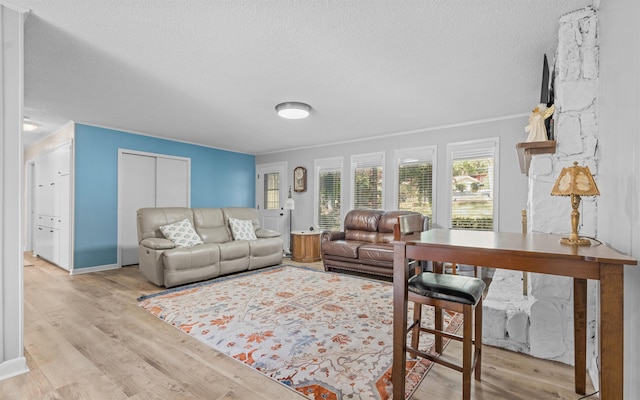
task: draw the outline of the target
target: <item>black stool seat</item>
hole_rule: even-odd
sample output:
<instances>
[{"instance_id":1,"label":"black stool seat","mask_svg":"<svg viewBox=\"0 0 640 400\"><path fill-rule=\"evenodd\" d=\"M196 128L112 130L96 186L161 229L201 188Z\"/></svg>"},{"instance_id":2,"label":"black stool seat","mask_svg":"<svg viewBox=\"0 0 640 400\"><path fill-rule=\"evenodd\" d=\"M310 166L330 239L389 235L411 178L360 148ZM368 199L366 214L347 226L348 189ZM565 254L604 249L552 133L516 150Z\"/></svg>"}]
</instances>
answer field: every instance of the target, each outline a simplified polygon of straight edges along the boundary
<instances>
[{"instance_id":1,"label":"black stool seat","mask_svg":"<svg viewBox=\"0 0 640 400\"><path fill-rule=\"evenodd\" d=\"M477 278L457 275L438 274L425 272L415 275L408 280L408 290L415 293L426 297L470 305L476 305L481 298L486 286L483 280Z\"/></svg>"}]
</instances>

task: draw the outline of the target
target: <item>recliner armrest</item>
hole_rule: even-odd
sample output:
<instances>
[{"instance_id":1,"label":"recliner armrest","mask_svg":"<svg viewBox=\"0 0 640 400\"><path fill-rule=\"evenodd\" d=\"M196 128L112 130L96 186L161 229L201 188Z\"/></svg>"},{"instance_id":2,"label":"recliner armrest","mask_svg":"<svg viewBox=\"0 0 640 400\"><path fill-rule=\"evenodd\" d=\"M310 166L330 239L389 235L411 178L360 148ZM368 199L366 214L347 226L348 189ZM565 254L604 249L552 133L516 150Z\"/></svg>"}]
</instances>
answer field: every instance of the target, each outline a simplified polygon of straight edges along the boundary
<instances>
[{"instance_id":1,"label":"recliner armrest","mask_svg":"<svg viewBox=\"0 0 640 400\"><path fill-rule=\"evenodd\" d=\"M177 246L170 240L165 238L145 238L139 244L150 249L157 250L172 249Z\"/></svg>"},{"instance_id":2,"label":"recliner armrest","mask_svg":"<svg viewBox=\"0 0 640 400\"><path fill-rule=\"evenodd\" d=\"M321 242L327 242L337 240L344 240L345 238L345 232L337 231L323 231L321 235Z\"/></svg>"},{"instance_id":3,"label":"recliner armrest","mask_svg":"<svg viewBox=\"0 0 640 400\"><path fill-rule=\"evenodd\" d=\"M271 230L260 228L255 231L255 233L257 238L274 238L282 236L279 232Z\"/></svg>"}]
</instances>

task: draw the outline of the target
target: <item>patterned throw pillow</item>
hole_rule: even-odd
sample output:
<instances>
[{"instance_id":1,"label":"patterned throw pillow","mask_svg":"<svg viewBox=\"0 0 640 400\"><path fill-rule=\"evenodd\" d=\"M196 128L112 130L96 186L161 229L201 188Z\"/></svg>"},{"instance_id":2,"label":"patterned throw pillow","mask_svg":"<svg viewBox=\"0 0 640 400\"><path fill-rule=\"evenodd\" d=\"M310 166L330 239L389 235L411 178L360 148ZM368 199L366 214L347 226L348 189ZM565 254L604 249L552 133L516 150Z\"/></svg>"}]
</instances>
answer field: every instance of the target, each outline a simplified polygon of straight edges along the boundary
<instances>
[{"instance_id":1,"label":"patterned throw pillow","mask_svg":"<svg viewBox=\"0 0 640 400\"><path fill-rule=\"evenodd\" d=\"M158 227L165 237L175 243L179 247L191 247L196 245L203 244L203 242L199 236L195 231L189 219L184 219L184 220L168 225Z\"/></svg>"},{"instance_id":2,"label":"patterned throw pillow","mask_svg":"<svg viewBox=\"0 0 640 400\"><path fill-rule=\"evenodd\" d=\"M254 230L253 225L251 220L242 220L234 218L229 218L229 222L232 232L234 240L256 240L257 238Z\"/></svg>"}]
</instances>

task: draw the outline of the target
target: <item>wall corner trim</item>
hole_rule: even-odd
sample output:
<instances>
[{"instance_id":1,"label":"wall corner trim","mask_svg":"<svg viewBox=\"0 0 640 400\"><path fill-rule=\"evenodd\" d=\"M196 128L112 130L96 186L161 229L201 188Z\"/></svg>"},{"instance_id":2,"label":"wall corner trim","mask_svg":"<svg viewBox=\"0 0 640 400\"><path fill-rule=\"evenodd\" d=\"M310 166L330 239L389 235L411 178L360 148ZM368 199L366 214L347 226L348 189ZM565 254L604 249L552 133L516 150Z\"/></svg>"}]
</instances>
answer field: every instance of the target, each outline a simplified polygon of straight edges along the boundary
<instances>
[{"instance_id":1,"label":"wall corner trim","mask_svg":"<svg viewBox=\"0 0 640 400\"><path fill-rule=\"evenodd\" d=\"M6 379L20 375L29 371L25 357L21 357L13 359L0 363L0 380Z\"/></svg>"}]
</instances>

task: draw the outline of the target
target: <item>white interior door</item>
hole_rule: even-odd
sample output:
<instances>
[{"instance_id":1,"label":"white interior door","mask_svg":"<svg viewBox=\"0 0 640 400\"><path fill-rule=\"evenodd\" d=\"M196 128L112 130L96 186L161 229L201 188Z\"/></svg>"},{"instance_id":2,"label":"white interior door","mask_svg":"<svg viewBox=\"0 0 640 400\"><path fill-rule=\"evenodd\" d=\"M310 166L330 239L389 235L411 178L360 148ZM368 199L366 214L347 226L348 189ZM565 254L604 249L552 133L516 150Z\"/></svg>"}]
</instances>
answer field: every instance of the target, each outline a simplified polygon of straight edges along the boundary
<instances>
[{"instance_id":1,"label":"white interior door","mask_svg":"<svg viewBox=\"0 0 640 400\"><path fill-rule=\"evenodd\" d=\"M159 154L120 150L119 157L118 177L119 193L118 209L119 219L119 264L122 266L138 264L137 209L145 207L190 207L190 159Z\"/></svg>"},{"instance_id":2,"label":"white interior door","mask_svg":"<svg viewBox=\"0 0 640 400\"><path fill-rule=\"evenodd\" d=\"M155 207L189 207L190 184L189 173L189 160L183 159L166 158L156 157L156 203Z\"/></svg>"},{"instance_id":3,"label":"white interior door","mask_svg":"<svg viewBox=\"0 0 640 400\"><path fill-rule=\"evenodd\" d=\"M256 166L257 177L256 186L256 206L261 222L262 228L273 230L281 233L284 243L285 250L289 248L289 212L283 209L285 201L287 197L287 178L286 173L287 167L286 163L263 164Z\"/></svg>"},{"instance_id":4,"label":"white interior door","mask_svg":"<svg viewBox=\"0 0 640 400\"><path fill-rule=\"evenodd\" d=\"M137 213L137 209L144 207L155 207L156 203L156 158L139 154L121 153L119 164L119 232L120 266L138 264Z\"/></svg>"}]
</instances>

